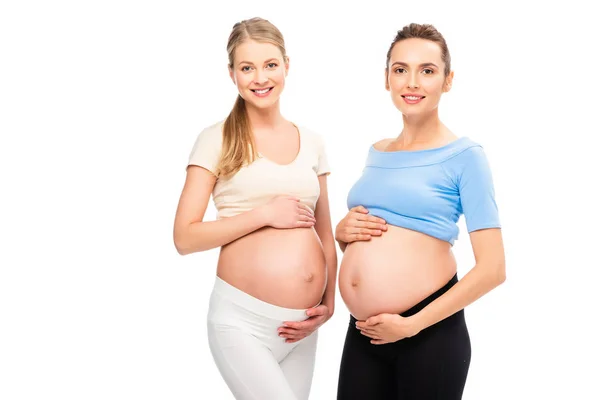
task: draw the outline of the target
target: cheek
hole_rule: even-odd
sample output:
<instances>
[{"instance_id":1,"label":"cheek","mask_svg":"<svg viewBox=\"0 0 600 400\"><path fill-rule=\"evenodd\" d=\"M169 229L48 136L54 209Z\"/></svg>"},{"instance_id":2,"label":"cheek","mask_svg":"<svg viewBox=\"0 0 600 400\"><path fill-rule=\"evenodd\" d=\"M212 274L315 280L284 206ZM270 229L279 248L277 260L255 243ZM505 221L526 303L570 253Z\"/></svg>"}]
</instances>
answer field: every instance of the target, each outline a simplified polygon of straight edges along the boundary
<instances>
[{"instance_id":1,"label":"cheek","mask_svg":"<svg viewBox=\"0 0 600 400\"><path fill-rule=\"evenodd\" d=\"M390 88L392 92L398 91L402 91L405 88L406 84L406 80L403 75L392 75L388 81Z\"/></svg>"},{"instance_id":2,"label":"cheek","mask_svg":"<svg viewBox=\"0 0 600 400\"><path fill-rule=\"evenodd\" d=\"M248 86L251 80L251 79L248 75L238 72L237 71L234 75L236 84L238 88L244 88Z\"/></svg>"},{"instance_id":3,"label":"cheek","mask_svg":"<svg viewBox=\"0 0 600 400\"><path fill-rule=\"evenodd\" d=\"M285 79L285 71L283 68L273 72L270 79L278 83L284 83Z\"/></svg>"},{"instance_id":4,"label":"cheek","mask_svg":"<svg viewBox=\"0 0 600 400\"><path fill-rule=\"evenodd\" d=\"M436 80L432 79L433 80L426 81L423 83L423 87L430 95L434 95L439 96L442 94L443 90L443 81L442 81L435 79Z\"/></svg>"}]
</instances>

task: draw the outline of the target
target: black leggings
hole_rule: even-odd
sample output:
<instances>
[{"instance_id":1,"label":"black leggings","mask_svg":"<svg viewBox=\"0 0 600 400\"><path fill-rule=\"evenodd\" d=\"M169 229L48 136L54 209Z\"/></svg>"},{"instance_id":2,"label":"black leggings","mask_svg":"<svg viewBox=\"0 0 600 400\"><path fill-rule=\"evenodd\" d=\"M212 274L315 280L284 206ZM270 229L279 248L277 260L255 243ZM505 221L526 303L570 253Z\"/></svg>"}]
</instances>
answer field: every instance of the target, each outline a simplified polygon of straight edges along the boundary
<instances>
[{"instance_id":1,"label":"black leggings","mask_svg":"<svg viewBox=\"0 0 600 400\"><path fill-rule=\"evenodd\" d=\"M382 345L370 344L370 338L361 334L355 326L356 319L351 316L342 356L338 386L337 400L367 399L372 400L460 400L465 386L471 355L470 341L463 310L425 329L413 337ZM457 281L456 274L445 286L401 315L406 317L415 314L452 287Z\"/></svg>"}]
</instances>

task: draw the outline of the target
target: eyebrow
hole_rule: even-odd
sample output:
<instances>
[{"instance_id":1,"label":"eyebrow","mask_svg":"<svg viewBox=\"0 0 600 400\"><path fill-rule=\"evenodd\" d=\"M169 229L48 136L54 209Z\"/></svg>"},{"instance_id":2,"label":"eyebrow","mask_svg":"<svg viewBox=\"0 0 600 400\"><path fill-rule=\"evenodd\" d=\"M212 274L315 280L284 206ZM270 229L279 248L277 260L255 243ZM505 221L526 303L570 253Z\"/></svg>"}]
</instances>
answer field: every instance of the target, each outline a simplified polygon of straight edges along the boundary
<instances>
[{"instance_id":1,"label":"eyebrow","mask_svg":"<svg viewBox=\"0 0 600 400\"><path fill-rule=\"evenodd\" d=\"M249 61L241 61L237 64L239 65L244 64L248 64L253 65L253 63ZM265 61L264 64L269 63L273 61L279 61L275 58L272 58Z\"/></svg>"},{"instance_id":2,"label":"eyebrow","mask_svg":"<svg viewBox=\"0 0 600 400\"><path fill-rule=\"evenodd\" d=\"M439 68L436 64L429 62L427 63L423 63L418 66L420 67L432 67ZM397 65L408 67L408 64L407 64L403 62L397 61L393 63L392 66Z\"/></svg>"}]
</instances>

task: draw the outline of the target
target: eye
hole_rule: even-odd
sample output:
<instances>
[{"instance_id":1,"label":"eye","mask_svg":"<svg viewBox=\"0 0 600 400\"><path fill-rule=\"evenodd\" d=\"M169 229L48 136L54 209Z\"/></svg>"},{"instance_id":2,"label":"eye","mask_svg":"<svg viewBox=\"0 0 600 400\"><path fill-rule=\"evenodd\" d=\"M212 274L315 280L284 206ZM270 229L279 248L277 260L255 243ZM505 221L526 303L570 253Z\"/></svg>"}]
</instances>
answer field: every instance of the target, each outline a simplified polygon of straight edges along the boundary
<instances>
[{"instance_id":1,"label":"eye","mask_svg":"<svg viewBox=\"0 0 600 400\"><path fill-rule=\"evenodd\" d=\"M244 66L240 69L244 72L246 72L250 71L251 67L249 66Z\"/></svg>"},{"instance_id":2,"label":"eye","mask_svg":"<svg viewBox=\"0 0 600 400\"><path fill-rule=\"evenodd\" d=\"M277 67L279 65L275 63L270 63L266 65L268 66L267 67L272 69L273 68Z\"/></svg>"},{"instance_id":3,"label":"eye","mask_svg":"<svg viewBox=\"0 0 600 400\"><path fill-rule=\"evenodd\" d=\"M398 68L397 68L393 71L396 73L403 73L407 71L404 68L400 67Z\"/></svg>"},{"instance_id":4,"label":"eye","mask_svg":"<svg viewBox=\"0 0 600 400\"><path fill-rule=\"evenodd\" d=\"M422 71L422 72L427 75L429 74L433 74L434 72L434 70L429 68L427 68Z\"/></svg>"}]
</instances>

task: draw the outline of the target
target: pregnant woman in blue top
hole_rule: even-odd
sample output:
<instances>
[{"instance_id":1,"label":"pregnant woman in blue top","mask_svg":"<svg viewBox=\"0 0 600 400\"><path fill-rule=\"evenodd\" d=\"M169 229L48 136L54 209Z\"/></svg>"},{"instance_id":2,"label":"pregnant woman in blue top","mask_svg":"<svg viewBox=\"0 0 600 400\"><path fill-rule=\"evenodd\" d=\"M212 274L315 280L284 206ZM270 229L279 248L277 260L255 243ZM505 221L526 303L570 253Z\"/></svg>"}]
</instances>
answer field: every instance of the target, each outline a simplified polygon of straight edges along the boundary
<instances>
[{"instance_id":1,"label":"pregnant woman in blue top","mask_svg":"<svg viewBox=\"0 0 600 400\"><path fill-rule=\"evenodd\" d=\"M351 316L342 358L338 386L338 399L402 400L461 399L470 363L471 349L463 309L505 280L504 252L491 172L483 148L468 138L455 136L438 118L438 105L442 94L450 90L453 77L447 45L442 35L431 25L410 24L398 32L387 55L385 85L395 105L403 114L403 129L397 138L380 140L370 148L363 173L350 191L347 200L350 211L336 228L336 238L344 254L339 275L340 292ZM459 282L452 246L458 235L457 222L461 214L465 217L476 264Z\"/></svg>"}]
</instances>

